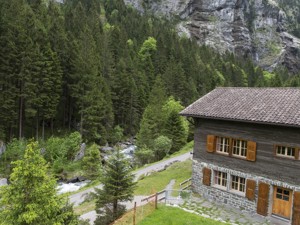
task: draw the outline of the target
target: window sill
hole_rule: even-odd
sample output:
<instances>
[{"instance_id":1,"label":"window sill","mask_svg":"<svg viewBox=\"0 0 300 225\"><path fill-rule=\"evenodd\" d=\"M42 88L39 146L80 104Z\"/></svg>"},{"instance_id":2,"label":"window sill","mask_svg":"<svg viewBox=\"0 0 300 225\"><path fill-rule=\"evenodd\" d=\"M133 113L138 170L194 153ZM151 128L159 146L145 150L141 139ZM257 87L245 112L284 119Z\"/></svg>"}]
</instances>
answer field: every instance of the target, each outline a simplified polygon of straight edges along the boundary
<instances>
[{"instance_id":1,"label":"window sill","mask_svg":"<svg viewBox=\"0 0 300 225\"><path fill-rule=\"evenodd\" d=\"M219 185L216 184L212 185L213 187L224 191L227 191L227 187L226 187Z\"/></svg>"},{"instance_id":2,"label":"window sill","mask_svg":"<svg viewBox=\"0 0 300 225\"><path fill-rule=\"evenodd\" d=\"M229 156L229 153L224 152L216 151L216 153L222 155Z\"/></svg>"},{"instance_id":3,"label":"window sill","mask_svg":"<svg viewBox=\"0 0 300 225\"><path fill-rule=\"evenodd\" d=\"M240 159L247 160L246 156L241 156L232 154L232 157Z\"/></svg>"},{"instance_id":4,"label":"window sill","mask_svg":"<svg viewBox=\"0 0 300 225\"><path fill-rule=\"evenodd\" d=\"M293 160L297 160L295 156L290 156L280 155L276 154L277 159L278 158L281 158Z\"/></svg>"},{"instance_id":5,"label":"window sill","mask_svg":"<svg viewBox=\"0 0 300 225\"><path fill-rule=\"evenodd\" d=\"M229 192L235 194L239 196L243 197L247 196L245 194L245 192L242 192L232 189L230 190L229 191Z\"/></svg>"}]
</instances>

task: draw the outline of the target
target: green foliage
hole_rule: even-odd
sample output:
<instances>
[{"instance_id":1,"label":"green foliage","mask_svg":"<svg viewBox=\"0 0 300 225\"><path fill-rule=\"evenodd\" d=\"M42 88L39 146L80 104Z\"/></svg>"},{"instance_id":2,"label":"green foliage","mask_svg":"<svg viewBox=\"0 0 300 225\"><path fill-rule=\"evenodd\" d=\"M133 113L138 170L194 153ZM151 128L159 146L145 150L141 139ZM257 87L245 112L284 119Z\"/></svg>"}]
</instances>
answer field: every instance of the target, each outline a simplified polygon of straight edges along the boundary
<instances>
[{"instance_id":1,"label":"green foliage","mask_svg":"<svg viewBox=\"0 0 300 225\"><path fill-rule=\"evenodd\" d=\"M132 200L133 196L133 192L136 184L133 182L134 176L131 172L132 172L128 163L122 154L118 150L117 153L113 154L109 159L104 169L102 180L103 188L101 189L96 189L96 196L97 200L96 203L96 211L98 216L94 224L110 224L119 217L125 212L125 206L120 205L120 201L125 201Z\"/></svg>"},{"instance_id":2,"label":"green foliage","mask_svg":"<svg viewBox=\"0 0 300 225\"><path fill-rule=\"evenodd\" d=\"M110 135L109 138L110 143L112 143L114 145L121 141L123 137L123 135L124 129L118 125L116 126L115 126Z\"/></svg>"},{"instance_id":3,"label":"green foliage","mask_svg":"<svg viewBox=\"0 0 300 225\"><path fill-rule=\"evenodd\" d=\"M65 224L68 220L68 224L78 224L77 218L75 217L71 206L64 206L64 201L61 197L57 196L56 189L56 182L52 175L48 173L48 169L46 162L40 154L37 143L32 142L27 145L23 159L15 161L13 172L10 177L11 184L0 189L0 220L3 225L26 224L39 224L43 225L54 224Z\"/></svg>"},{"instance_id":4,"label":"green foliage","mask_svg":"<svg viewBox=\"0 0 300 225\"><path fill-rule=\"evenodd\" d=\"M170 150L172 146L172 140L167 137L162 135L163 136L160 136L154 140L154 150L156 157L156 159L157 161L163 158L168 155Z\"/></svg>"},{"instance_id":5,"label":"green foliage","mask_svg":"<svg viewBox=\"0 0 300 225\"><path fill-rule=\"evenodd\" d=\"M156 39L152 37L148 37L148 39L144 41L144 42L140 49L139 53L138 53L141 60L144 61L150 57L151 57L153 53L157 50L157 43Z\"/></svg>"},{"instance_id":6,"label":"green foliage","mask_svg":"<svg viewBox=\"0 0 300 225\"><path fill-rule=\"evenodd\" d=\"M57 160L60 161L64 159L74 159L76 153L79 151L81 142L81 136L79 132L73 132L68 136L63 138L55 137L50 137L45 143L45 152L44 156L47 161L51 163L52 163Z\"/></svg>"},{"instance_id":7,"label":"green foliage","mask_svg":"<svg viewBox=\"0 0 300 225\"><path fill-rule=\"evenodd\" d=\"M138 148L135 152L135 156L138 160L141 165L142 165L152 162L152 161L154 158L154 152L153 150L148 148L149 147L138 147Z\"/></svg>"},{"instance_id":8,"label":"green foliage","mask_svg":"<svg viewBox=\"0 0 300 225\"><path fill-rule=\"evenodd\" d=\"M27 142L26 140L22 139L20 140L14 139L7 145L6 150L1 156L0 161L0 168L3 175L7 176L11 173L13 165L10 162L22 159L23 156L26 148Z\"/></svg>"},{"instance_id":9,"label":"green foliage","mask_svg":"<svg viewBox=\"0 0 300 225\"><path fill-rule=\"evenodd\" d=\"M101 172L101 160L99 148L96 144L93 144L92 146L87 149L84 157L82 161L82 166L85 173L85 177L86 177L89 179L94 180L100 178Z\"/></svg>"},{"instance_id":10,"label":"green foliage","mask_svg":"<svg viewBox=\"0 0 300 225\"><path fill-rule=\"evenodd\" d=\"M178 114L176 111L172 111L169 116L166 122L165 129L165 131L164 132L167 137L172 140L172 146L170 152L171 153L173 153L179 150L185 145L187 141L187 137L188 133L182 122L182 118Z\"/></svg>"}]
</instances>

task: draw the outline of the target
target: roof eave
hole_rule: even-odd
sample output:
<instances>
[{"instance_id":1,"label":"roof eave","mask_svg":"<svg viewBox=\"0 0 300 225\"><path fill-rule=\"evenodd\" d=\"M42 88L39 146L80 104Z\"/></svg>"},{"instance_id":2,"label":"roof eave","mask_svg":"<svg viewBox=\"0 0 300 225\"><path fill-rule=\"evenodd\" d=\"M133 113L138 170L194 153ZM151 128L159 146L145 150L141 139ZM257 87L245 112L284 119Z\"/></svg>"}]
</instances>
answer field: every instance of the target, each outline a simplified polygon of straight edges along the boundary
<instances>
[{"instance_id":1,"label":"roof eave","mask_svg":"<svg viewBox=\"0 0 300 225\"><path fill-rule=\"evenodd\" d=\"M180 113L181 116L197 118L209 119L216 120L231 121L236 122L240 122L251 123L258 124L271 125L287 127L300 128L300 125L294 124L289 124L277 123L262 121L255 121L251 120L235 119L230 118L216 117L210 116L196 115L192 114Z\"/></svg>"}]
</instances>

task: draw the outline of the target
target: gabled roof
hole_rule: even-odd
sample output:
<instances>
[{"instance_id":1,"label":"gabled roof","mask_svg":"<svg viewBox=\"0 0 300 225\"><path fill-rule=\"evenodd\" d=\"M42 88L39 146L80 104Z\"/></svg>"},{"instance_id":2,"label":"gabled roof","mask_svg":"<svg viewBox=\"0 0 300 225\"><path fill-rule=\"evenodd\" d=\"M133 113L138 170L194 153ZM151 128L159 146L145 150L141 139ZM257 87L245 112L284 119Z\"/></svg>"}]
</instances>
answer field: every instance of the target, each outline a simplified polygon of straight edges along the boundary
<instances>
[{"instance_id":1,"label":"gabled roof","mask_svg":"<svg viewBox=\"0 0 300 225\"><path fill-rule=\"evenodd\" d=\"M258 123L300 127L300 88L231 88L217 88L205 95L179 113L184 116L203 118L219 119L224 120L240 121Z\"/></svg>"}]
</instances>

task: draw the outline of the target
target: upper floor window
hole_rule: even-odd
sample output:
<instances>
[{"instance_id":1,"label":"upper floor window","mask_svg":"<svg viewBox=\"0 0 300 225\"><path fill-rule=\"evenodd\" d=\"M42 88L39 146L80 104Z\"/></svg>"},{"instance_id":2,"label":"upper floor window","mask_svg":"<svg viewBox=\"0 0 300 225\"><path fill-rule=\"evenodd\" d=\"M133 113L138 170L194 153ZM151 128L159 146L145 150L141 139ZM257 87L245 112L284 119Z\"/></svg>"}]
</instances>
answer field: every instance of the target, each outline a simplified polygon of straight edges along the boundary
<instances>
[{"instance_id":1,"label":"upper floor window","mask_svg":"<svg viewBox=\"0 0 300 225\"><path fill-rule=\"evenodd\" d=\"M223 137L219 136L211 135L207 135L207 152L215 152L237 157L247 159L245 160L252 161L256 161L256 142L243 140L239 139Z\"/></svg>"},{"instance_id":2,"label":"upper floor window","mask_svg":"<svg viewBox=\"0 0 300 225\"><path fill-rule=\"evenodd\" d=\"M233 139L233 150L232 154L236 156L245 157L247 156L247 141L235 139Z\"/></svg>"},{"instance_id":3,"label":"upper floor window","mask_svg":"<svg viewBox=\"0 0 300 225\"><path fill-rule=\"evenodd\" d=\"M229 154L229 146L230 148L229 142L229 138L223 137L217 137L216 150L218 152Z\"/></svg>"},{"instance_id":4,"label":"upper floor window","mask_svg":"<svg viewBox=\"0 0 300 225\"><path fill-rule=\"evenodd\" d=\"M279 145L275 146L275 152L277 156L286 157L286 158L299 159L299 149L295 148L296 147L291 147Z\"/></svg>"}]
</instances>

